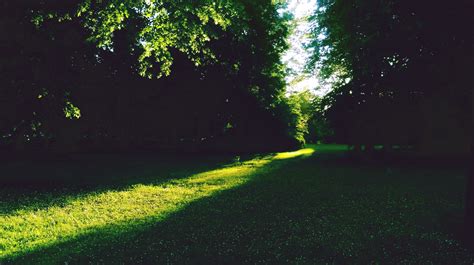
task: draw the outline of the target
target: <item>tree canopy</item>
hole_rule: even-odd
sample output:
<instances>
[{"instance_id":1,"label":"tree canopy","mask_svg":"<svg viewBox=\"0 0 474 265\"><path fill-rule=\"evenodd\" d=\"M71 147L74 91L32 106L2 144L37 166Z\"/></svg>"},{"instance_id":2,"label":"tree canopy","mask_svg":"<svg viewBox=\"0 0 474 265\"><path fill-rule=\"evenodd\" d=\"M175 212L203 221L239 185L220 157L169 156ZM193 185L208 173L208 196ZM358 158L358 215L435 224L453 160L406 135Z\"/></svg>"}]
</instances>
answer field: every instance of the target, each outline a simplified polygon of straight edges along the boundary
<instances>
[{"instance_id":1,"label":"tree canopy","mask_svg":"<svg viewBox=\"0 0 474 265\"><path fill-rule=\"evenodd\" d=\"M262 141L261 146L271 146L264 140L281 143L285 146L296 145L295 119L289 114L290 108L285 96L285 68L280 59L287 47L288 23L291 17L278 11L282 4L271 1L232 0L224 1L114 1L85 0L77 1L9 1L1 2L0 26L2 42L0 87L1 115L0 133L3 144L15 149L31 148L36 149L74 148L88 146L116 146L161 146L191 142L195 145L226 146L218 141L238 143L236 139L255 138L255 143ZM271 131L276 132L270 137L263 137ZM249 142L246 147L258 146Z\"/></svg>"},{"instance_id":2,"label":"tree canopy","mask_svg":"<svg viewBox=\"0 0 474 265\"><path fill-rule=\"evenodd\" d=\"M318 0L318 8L311 19L313 23L312 41L308 48L313 54L307 68L312 71L318 71L325 78L336 77L338 81L334 86L334 90L326 97L327 112L339 138L350 142L367 143L374 142L415 143L420 137L423 103L432 97L440 98L455 105L457 109L454 114L466 128L469 119L472 82L468 77L472 68L472 42L471 35L472 15L472 2L461 0L449 3L428 1L358 0L345 1L332 0Z\"/></svg>"}]
</instances>

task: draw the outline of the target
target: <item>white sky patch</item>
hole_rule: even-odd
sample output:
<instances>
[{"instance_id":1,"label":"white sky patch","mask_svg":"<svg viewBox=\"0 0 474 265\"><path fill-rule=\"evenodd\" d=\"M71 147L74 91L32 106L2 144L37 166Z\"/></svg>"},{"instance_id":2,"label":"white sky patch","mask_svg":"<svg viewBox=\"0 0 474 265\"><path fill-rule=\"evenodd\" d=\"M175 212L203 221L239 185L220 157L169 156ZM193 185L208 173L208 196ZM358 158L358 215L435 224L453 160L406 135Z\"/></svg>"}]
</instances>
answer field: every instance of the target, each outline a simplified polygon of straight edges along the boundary
<instances>
[{"instance_id":1,"label":"white sky patch","mask_svg":"<svg viewBox=\"0 0 474 265\"><path fill-rule=\"evenodd\" d=\"M305 90L309 90L318 95L323 95L327 92L329 88L322 84L316 75L311 75L304 72L305 65L310 55L308 51L303 47L309 43L310 39L308 35L310 30L310 24L307 19L315 10L317 5L316 0L289 0L287 10L293 14L296 25L294 32L289 37L290 48L284 55L282 59L285 64L290 68L291 72L286 78L288 86L287 92L292 93Z\"/></svg>"}]
</instances>

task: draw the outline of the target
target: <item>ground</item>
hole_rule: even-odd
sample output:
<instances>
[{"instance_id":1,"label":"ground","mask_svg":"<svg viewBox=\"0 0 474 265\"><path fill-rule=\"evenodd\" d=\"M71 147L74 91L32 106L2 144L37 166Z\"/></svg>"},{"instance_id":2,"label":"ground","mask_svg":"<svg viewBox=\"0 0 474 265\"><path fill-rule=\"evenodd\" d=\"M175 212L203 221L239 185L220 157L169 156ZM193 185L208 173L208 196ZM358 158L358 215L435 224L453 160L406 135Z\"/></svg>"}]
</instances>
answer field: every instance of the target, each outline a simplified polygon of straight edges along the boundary
<instances>
[{"instance_id":1,"label":"ground","mask_svg":"<svg viewBox=\"0 0 474 265\"><path fill-rule=\"evenodd\" d=\"M294 152L238 157L216 157L128 155L73 156L60 159L10 163L4 163L0 189L0 263L11 264L252 264L473 264L474 256L458 241L462 215L465 178L463 170L441 165L371 163L367 161L356 163L346 158L343 146L326 146L318 145Z\"/></svg>"}]
</instances>

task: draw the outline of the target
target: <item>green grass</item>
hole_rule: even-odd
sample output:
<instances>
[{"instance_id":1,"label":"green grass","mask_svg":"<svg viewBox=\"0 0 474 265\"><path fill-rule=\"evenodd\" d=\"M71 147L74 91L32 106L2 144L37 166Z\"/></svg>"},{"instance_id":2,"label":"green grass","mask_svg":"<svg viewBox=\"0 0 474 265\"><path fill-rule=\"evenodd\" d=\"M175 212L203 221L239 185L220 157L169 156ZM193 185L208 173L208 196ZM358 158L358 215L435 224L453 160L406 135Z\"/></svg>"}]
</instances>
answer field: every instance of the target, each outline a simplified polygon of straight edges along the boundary
<instances>
[{"instance_id":1,"label":"green grass","mask_svg":"<svg viewBox=\"0 0 474 265\"><path fill-rule=\"evenodd\" d=\"M106 171L105 177L90 187L82 185L94 180L87 178L78 184L35 190L32 186L26 189L14 188L3 189L0 211L0 256L6 263L31 264L81 264L85 263L134 264L289 264L472 264L473 256L458 242L455 227L461 222L464 177L461 170L446 168L431 169L422 167L397 166L389 168L376 164L357 165L341 159L339 155L345 146L312 146L302 150L257 157L232 163L214 159L186 159L174 162L149 159L117 171Z\"/></svg>"}]
</instances>

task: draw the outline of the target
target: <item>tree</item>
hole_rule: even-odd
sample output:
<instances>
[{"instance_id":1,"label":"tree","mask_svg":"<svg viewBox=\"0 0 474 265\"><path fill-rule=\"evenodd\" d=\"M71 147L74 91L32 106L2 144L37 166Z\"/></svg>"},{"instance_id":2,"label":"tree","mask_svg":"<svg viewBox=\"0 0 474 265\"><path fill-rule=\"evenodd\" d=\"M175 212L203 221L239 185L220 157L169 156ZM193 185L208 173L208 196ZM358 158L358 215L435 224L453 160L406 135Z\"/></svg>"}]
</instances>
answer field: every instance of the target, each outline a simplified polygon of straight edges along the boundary
<instances>
[{"instance_id":1,"label":"tree","mask_svg":"<svg viewBox=\"0 0 474 265\"><path fill-rule=\"evenodd\" d=\"M419 107L420 101L448 88L455 92L453 99L463 103L463 107L459 109L459 114L466 119L466 96L470 93L466 82L470 61L466 55L471 53L468 42L469 11L472 5L466 0L447 6L441 3L434 3L423 1L415 3L373 0L353 1L318 1L318 9L312 19L314 26L313 41L310 45L313 55L309 65L310 69L318 68L324 77L337 76L339 80L333 92L328 95L328 102L344 102L344 104L330 104L330 111L350 127L344 130L358 131L355 141L361 143L373 138L370 133L390 128L398 133L386 134L389 130L374 135L388 135L376 141L382 143L393 139L397 142L415 142L408 136L417 134L417 115L413 115ZM448 21L438 18L453 14ZM407 135L402 139L396 139L396 135Z\"/></svg>"},{"instance_id":2,"label":"tree","mask_svg":"<svg viewBox=\"0 0 474 265\"><path fill-rule=\"evenodd\" d=\"M0 97L10 104L2 104L0 131L2 143L18 150L22 146L42 150L106 149L149 148L156 146L189 144L213 146L216 137L236 142L233 148L240 146L235 139L260 139L262 146L292 145L294 134L285 114L289 111L284 100L284 67L280 61L281 54L287 47L286 40L289 16L278 13L279 4L268 1L114 1L77 1L61 2L33 1L2 1L0 24L5 41L0 63L2 71Z\"/></svg>"},{"instance_id":3,"label":"tree","mask_svg":"<svg viewBox=\"0 0 474 265\"><path fill-rule=\"evenodd\" d=\"M288 103L291 109L291 113L293 117L296 134L296 139L300 139L301 142L306 143L315 143L319 141L330 141L332 134L332 130L328 127L327 120L324 114L322 99L308 90L303 90L303 91L291 93L288 97Z\"/></svg>"},{"instance_id":4,"label":"tree","mask_svg":"<svg viewBox=\"0 0 474 265\"><path fill-rule=\"evenodd\" d=\"M469 77L472 69L472 46L471 31L473 6L472 1L460 0L450 3L428 1L358 0L345 1L339 0L319 0L317 10L312 19L315 27L312 34L313 42L308 46L314 53L309 65L310 70L318 69L324 77L336 76L339 80L335 85L334 90L326 97L328 117L339 139L347 139L352 144L399 143L415 144L419 141L430 137L422 134L424 120L428 119L435 120L449 108L449 120L456 120L455 127L445 129L462 131L461 135L472 135L472 81ZM467 206L466 223L469 227L472 223L472 183L469 187ZM438 113L434 111L436 103L451 106ZM454 143L457 137L446 135L443 141ZM423 104L427 102L433 106L423 112ZM467 136L463 143L463 147L469 146ZM472 230L469 230L471 242L473 239ZM431 135L434 130L428 130Z\"/></svg>"}]
</instances>

